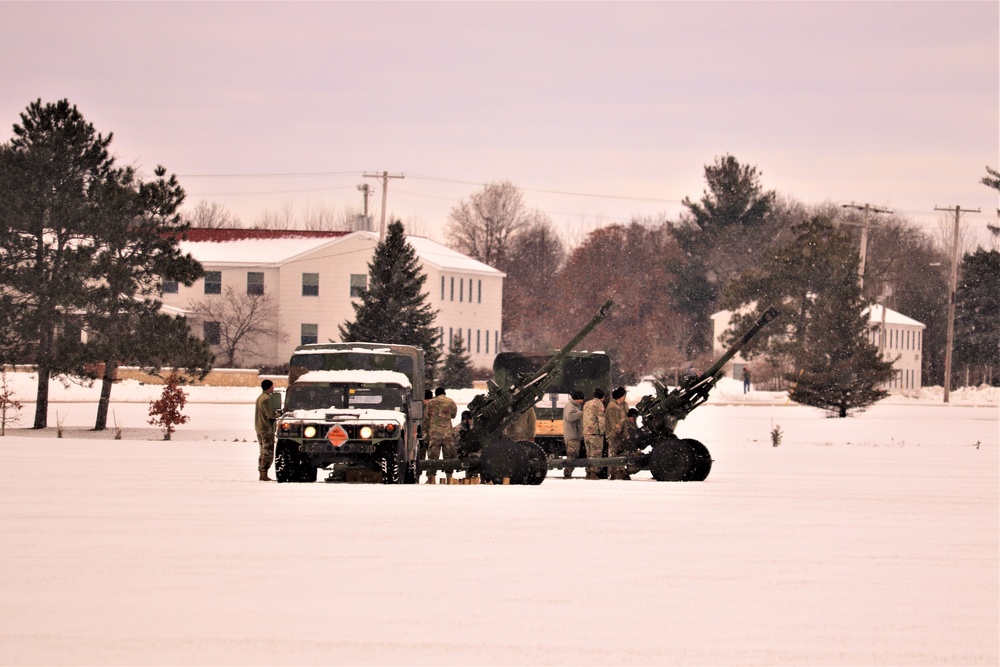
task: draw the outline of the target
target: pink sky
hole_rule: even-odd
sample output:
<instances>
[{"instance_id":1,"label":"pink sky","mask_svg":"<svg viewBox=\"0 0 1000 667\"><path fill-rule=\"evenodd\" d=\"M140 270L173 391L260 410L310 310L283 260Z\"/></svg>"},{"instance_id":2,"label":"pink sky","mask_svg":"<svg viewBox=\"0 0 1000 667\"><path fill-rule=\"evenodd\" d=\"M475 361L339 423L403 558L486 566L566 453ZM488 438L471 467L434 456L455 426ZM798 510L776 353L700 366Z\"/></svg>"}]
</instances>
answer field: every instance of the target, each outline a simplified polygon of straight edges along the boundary
<instances>
[{"instance_id":1,"label":"pink sky","mask_svg":"<svg viewBox=\"0 0 1000 667\"><path fill-rule=\"evenodd\" d=\"M549 214L569 235L635 214L678 213L682 198L701 196L704 165L726 152L762 170L764 186L806 202L862 202L895 209L936 230L939 206L983 209L963 220L978 231L996 218L997 194L978 183L988 165L999 167L1000 13L997 2L789 3L5 3L0 4L0 140L7 141L20 112L34 99L70 99L101 132L114 131L116 154L150 173L159 162L181 176L192 206L203 199L223 204L250 224L264 210L361 207L362 172L385 170L407 176L390 184L388 209L408 222L412 231L441 239L449 209L488 182L509 179L524 191L526 204Z\"/></svg>"}]
</instances>

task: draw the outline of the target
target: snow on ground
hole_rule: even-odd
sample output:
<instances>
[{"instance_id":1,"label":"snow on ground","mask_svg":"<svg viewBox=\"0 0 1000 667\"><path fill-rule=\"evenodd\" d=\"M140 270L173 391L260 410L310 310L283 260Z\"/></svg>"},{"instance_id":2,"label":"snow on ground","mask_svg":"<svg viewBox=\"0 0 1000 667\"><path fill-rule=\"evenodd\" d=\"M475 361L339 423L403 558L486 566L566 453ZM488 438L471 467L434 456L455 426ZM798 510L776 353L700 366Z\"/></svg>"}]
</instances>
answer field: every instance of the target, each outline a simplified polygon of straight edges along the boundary
<instances>
[{"instance_id":1,"label":"snow on ground","mask_svg":"<svg viewBox=\"0 0 1000 667\"><path fill-rule=\"evenodd\" d=\"M744 402L739 384L726 382L678 428L679 434L706 442L716 463L705 483L656 483L644 472L631 482L548 479L540 487L271 484L257 482L251 389L189 387L188 422L167 443L146 420L147 404L161 388L124 383L115 387L111 404L126 439L91 431L98 389L53 386L49 430L31 431L33 403L22 410L22 424L0 440L6 472L0 488L0 568L6 574L0 604L0 664L396 664L997 665L998 661L998 534L1000 415L995 391L953 392L950 406L932 395L889 399L850 419L829 419L820 411L788 403L783 396L755 392ZM17 385L20 401L35 395L31 382ZM782 445L773 448L769 434L776 425L783 433ZM55 412L64 422L65 438L55 438ZM449 392L463 405L475 392ZM631 388L630 404L645 392Z\"/></svg>"}]
</instances>

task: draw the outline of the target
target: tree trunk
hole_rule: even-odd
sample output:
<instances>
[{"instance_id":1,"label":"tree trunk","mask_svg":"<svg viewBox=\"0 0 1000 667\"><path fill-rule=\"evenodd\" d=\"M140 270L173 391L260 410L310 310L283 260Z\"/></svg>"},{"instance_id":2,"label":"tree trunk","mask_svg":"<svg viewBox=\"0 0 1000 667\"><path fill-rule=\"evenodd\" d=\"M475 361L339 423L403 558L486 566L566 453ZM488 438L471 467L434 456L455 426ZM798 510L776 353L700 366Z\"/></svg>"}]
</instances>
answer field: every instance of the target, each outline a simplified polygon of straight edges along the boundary
<instances>
[{"instance_id":1,"label":"tree trunk","mask_svg":"<svg viewBox=\"0 0 1000 667\"><path fill-rule=\"evenodd\" d=\"M101 391L94 430L99 431L105 430L106 426L112 387L117 368L117 363L113 360L105 360L105 366L102 381Z\"/></svg>"},{"instance_id":2,"label":"tree trunk","mask_svg":"<svg viewBox=\"0 0 1000 667\"><path fill-rule=\"evenodd\" d=\"M49 365L46 362L37 366L38 382L36 397L36 408L33 429L43 429L47 427L47 419L49 388L49 382L51 373Z\"/></svg>"}]
</instances>

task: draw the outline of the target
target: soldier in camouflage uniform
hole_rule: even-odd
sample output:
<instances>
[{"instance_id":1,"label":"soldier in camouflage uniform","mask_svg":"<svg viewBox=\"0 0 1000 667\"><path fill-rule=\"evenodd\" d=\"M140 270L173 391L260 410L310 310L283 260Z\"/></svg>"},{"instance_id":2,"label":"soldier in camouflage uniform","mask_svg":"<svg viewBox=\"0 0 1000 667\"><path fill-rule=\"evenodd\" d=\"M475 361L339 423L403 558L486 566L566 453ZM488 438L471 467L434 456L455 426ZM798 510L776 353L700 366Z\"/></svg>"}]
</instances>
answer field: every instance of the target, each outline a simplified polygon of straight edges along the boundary
<instances>
[{"instance_id":1,"label":"soldier in camouflage uniform","mask_svg":"<svg viewBox=\"0 0 1000 667\"><path fill-rule=\"evenodd\" d=\"M583 429L587 458L600 458L602 454L605 430L605 420L604 393L601 388L595 388L594 397L583 406ZM598 467L589 465L586 469L586 480L597 480Z\"/></svg>"},{"instance_id":2,"label":"soldier in camouflage uniform","mask_svg":"<svg viewBox=\"0 0 1000 667\"><path fill-rule=\"evenodd\" d=\"M260 481L272 481L267 472L273 462L274 456L275 422L278 415L269 402L273 389L273 382L265 379L261 383L262 392L255 401L255 429L259 445L259 459L258 464Z\"/></svg>"},{"instance_id":3,"label":"soldier in camouflage uniform","mask_svg":"<svg viewBox=\"0 0 1000 667\"><path fill-rule=\"evenodd\" d=\"M443 450L445 459L456 459L456 442L451 420L457 415L457 405L453 400L445 395L444 387L438 387L435 391L435 397L426 403L423 422L426 432L428 460L438 460ZM436 484L436 472L428 471L427 484ZM446 481L451 482L452 472L448 471Z\"/></svg>"},{"instance_id":4,"label":"soldier in camouflage uniform","mask_svg":"<svg viewBox=\"0 0 1000 667\"><path fill-rule=\"evenodd\" d=\"M608 457L624 456L627 452L627 414L628 406L625 400L626 390L622 387L618 387L612 393L612 399L605 411L606 429L606 434L608 442ZM623 466L614 466L609 468L609 479L614 480L629 480L630 478Z\"/></svg>"}]
</instances>

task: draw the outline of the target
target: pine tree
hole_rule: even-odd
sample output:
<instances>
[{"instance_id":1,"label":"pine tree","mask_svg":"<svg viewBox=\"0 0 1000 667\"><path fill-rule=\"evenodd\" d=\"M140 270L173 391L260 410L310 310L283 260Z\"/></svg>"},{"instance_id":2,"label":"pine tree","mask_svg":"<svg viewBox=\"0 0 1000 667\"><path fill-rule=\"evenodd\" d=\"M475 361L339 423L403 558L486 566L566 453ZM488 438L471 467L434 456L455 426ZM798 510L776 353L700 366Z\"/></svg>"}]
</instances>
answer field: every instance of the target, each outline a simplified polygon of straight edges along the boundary
<instances>
[{"instance_id":1,"label":"pine tree","mask_svg":"<svg viewBox=\"0 0 1000 667\"><path fill-rule=\"evenodd\" d=\"M892 363L881 360L878 349L868 341L869 321L857 276L859 261L856 247L847 233L836 229L828 220L818 217L793 227L795 238L773 250L765 260L730 283L723 300L725 307L735 310L755 304L753 312L734 316L729 337L747 329L764 309L773 303L783 312L779 324L784 335L757 336L742 352L750 358L763 351L778 359L787 359L795 370L785 377L795 384L789 395L792 400L831 411L843 417L853 410L862 409L887 395L879 386L893 377Z\"/></svg>"},{"instance_id":2,"label":"pine tree","mask_svg":"<svg viewBox=\"0 0 1000 667\"><path fill-rule=\"evenodd\" d=\"M376 246L373 259L369 264L369 284L361 293L360 302L352 303L355 313L355 322L346 322L339 327L340 338L346 342L369 342L413 345L422 348L425 353L427 384L433 384L436 368L441 356L440 336L434 322L437 312L432 310L423 289L426 277L419 266L414 248L406 241L402 223L397 219L388 224L386 238Z\"/></svg>"},{"instance_id":3,"label":"pine tree","mask_svg":"<svg viewBox=\"0 0 1000 667\"><path fill-rule=\"evenodd\" d=\"M870 325L868 313L862 300L860 287L851 276L846 282L822 295L816 295L805 334L806 340L798 348L795 361L798 372L785 376L795 384L789 391L789 398L795 402L823 409L845 418L851 411L862 410L885 397L889 393L879 387L889 381L895 373L892 362L883 360L877 347L870 342L868 336Z\"/></svg>"},{"instance_id":4,"label":"pine tree","mask_svg":"<svg viewBox=\"0 0 1000 667\"><path fill-rule=\"evenodd\" d=\"M472 387L472 375L471 360L465 347L461 332L452 338L451 346L444 363L441 381L442 386L449 388L459 389Z\"/></svg>"},{"instance_id":5,"label":"pine tree","mask_svg":"<svg viewBox=\"0 0 1000 667\"><path fill-rule=\"evenodd\" d=\"M956 298L955 343L955 358L958 363L980 368L982 379L993 378L993 371L1000 363L1000 284L1000 252L979 249L974 253L966 254L961 265L961 279L957 287Z\"/></svg>"}]
</instances>

